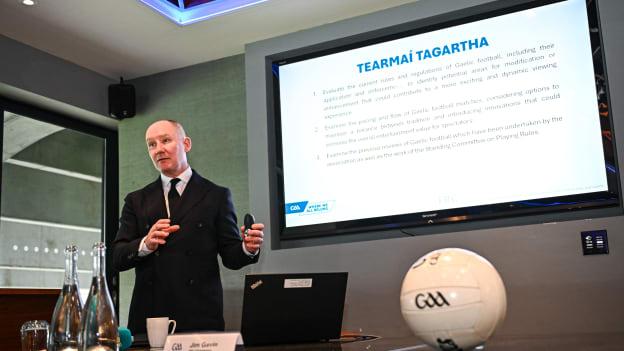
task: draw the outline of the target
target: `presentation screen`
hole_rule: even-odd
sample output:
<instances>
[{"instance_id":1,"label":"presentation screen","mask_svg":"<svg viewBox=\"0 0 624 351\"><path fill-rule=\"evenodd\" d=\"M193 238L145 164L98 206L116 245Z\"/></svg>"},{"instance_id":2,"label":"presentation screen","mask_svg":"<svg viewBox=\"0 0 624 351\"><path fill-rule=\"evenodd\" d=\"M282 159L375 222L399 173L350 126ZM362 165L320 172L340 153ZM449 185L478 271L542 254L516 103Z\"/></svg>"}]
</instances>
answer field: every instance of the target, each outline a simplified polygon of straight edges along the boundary
<instances>
[{"instance_id":1,"label":"presentation screen","mask_svg":"<svg viewBox=\"0 0 624 351\"><path fill-rule=\"evenodd\" d=\"M301 50L296 56L278 55L268 60L272 88L270 92L276 135L276 173L281 234L285 238L396 228L619 205L619 186L612 145L606 80L595 5L588 6L584 0L533 2L422 27L402 28L400 32L326 48Z\"/></svg>"}]
</instances>

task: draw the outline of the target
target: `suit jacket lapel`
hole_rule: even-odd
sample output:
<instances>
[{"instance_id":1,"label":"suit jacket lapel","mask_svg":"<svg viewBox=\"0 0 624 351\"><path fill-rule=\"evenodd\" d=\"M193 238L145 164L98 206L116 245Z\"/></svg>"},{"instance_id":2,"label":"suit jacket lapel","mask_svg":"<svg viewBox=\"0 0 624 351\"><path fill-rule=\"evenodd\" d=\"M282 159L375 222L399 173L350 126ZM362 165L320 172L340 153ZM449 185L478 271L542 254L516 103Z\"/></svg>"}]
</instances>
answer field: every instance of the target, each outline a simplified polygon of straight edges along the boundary
<instances>
[{"instance_id":1,"label":"suit jacket lapel","mask_svg":"<svg viewBox=\"0 0 624 351\"><path fill-rule=\"evenodd\" d=\"M205 197L206 193L210 190L208 185L203 179L197 172L193 171L193 174L190 180L181 196L180 203L177 210L177 214L175 219L175 223L180 223L196 204Z\"/></svg>"},{"instance_id":2,"label":"suit jacket lapel","mask_svg":"<svg viewBox=\"0 0 624 351\"><path fill-rule=\"evenodd\" d=\"M204 197L210 188L201 176L200 176L193 170L193 174L181 196L179 205L174 218L172 219L172 223L177 224L181 224L184 218L191 212L193 207L197 205ZM167 238L167 246L171 247L173 243L179 240L183 236L188 235L188 231L184 230L180 230L179 232L174 233ZM197 215L196 211L194 215Z\"/></svg>"},{"instance_id":3,"label":"suit jacket lapel","mask_svg":"<svg viewBox=\"0 0 624 351\"><path fill-rule=\"evenodd\" d=\"M167 213L166 206L164 200L164 194L160 177L158 177L156 181L150 184L146 187L144 192L145 196L145 216L147 220L150 227L159 219L167 218Z\"/></svg>"}]
</instances>

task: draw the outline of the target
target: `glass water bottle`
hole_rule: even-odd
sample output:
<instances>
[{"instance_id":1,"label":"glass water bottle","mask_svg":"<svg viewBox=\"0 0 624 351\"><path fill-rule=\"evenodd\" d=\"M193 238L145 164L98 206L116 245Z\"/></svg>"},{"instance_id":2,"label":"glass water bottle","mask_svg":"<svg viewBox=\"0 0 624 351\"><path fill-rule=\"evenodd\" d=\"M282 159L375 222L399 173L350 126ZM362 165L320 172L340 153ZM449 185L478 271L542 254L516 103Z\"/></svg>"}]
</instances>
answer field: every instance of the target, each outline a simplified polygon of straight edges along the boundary
<instances>
[{"instance_id":1,"label":"glass water bottle","mask_svg":"<svg viewBox=\"0 0 624 351\"><path fill-rule=\"evenodd\" d=\"M63 287L56 304L52 317L48 345L48 351L78 351L78 338L83 305L79 293L79 289L77 269L78 248L74 245L68 245L65 249L64 253L65 257L65 273Z\"/></svg>"},{"instance_id":2,"label":"glass water bottle","mask_svg":"<svg viewBox=\"0 0 624 351\"><path fill-rule=\"evenodd\" d=\"M81 324L80 337L80 350L85 351L118 351L118 326L111 297L107 286L105 270L105 258L106 248L105 244L100 242L93 245L93 277L88 296L83 313Z\"/></svg>"}]
</instances>

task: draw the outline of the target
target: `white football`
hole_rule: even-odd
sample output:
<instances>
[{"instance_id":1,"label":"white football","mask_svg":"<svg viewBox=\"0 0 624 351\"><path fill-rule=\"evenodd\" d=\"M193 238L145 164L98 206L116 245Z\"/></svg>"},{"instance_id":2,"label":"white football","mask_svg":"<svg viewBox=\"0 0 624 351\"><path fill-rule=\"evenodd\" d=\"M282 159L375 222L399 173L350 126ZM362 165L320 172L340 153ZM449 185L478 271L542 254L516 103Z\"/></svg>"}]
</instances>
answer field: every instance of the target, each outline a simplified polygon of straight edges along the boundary
<instances>
[{"instance_id":1,"label":"white football","mask_svg":"<svg viewBox=\"0 0 624 351\"><path fill-rule=\"evenodd\" d=\"M410 268L403 281L400 300L403 317L413 332L426 343L443 351L458 350L469 350L484 343L491 336L498 325L504 320L506 313L506 292L502 279L492 264L484 258L473 252L457 248L445 248L428 253L416 261Z\"/></svg>"}]
</instances>

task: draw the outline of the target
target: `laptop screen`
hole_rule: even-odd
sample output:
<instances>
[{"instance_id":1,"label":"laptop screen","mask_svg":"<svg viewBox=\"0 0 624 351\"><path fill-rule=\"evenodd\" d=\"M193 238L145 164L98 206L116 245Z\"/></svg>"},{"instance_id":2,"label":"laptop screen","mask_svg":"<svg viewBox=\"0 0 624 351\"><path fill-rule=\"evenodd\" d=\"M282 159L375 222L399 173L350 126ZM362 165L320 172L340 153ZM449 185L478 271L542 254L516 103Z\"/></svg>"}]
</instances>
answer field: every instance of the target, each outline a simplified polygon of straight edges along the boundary
<instances>
[{"instance_id":1,"label":"laptop screen","mask_svg":"<svg viewBox=\"0 0 624 351\"><path fill-rule=\"evenodd\" d=\"M292 343L314 342L339 338L341 329L348 273L344 272L336 273L298 273L276 274L246 274L244 292L241 331L245 345L258 345Z\"/></svg>"}]
</instances>

